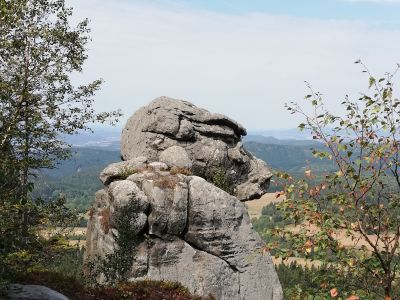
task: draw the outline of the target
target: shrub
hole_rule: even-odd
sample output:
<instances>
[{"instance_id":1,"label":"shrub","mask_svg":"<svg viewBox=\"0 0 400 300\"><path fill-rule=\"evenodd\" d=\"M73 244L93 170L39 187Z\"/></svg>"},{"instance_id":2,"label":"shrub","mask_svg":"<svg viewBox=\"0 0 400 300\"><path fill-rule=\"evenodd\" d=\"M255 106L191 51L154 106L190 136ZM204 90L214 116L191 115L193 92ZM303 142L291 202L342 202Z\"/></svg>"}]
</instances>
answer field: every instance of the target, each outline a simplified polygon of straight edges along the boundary
<instances>
[{"instance_id":1,"label":"shrub","mask_svg":"<svg viewBox=\"0 0 400 300\"><path fill-rule=\"evenodd\" d=\"M213 170L212 183L217 187L221 189L230 194L232 194L232 188L230 182L223 169L221 168L217 168Z\"/></svg>"},{"instance_id":2,"label":"shrub","mask_svg":"<svg viewBox=\"0 0 400 300\"><path fill-rule=\"evenodd\" d=\"M115 286L103 286L95 288L86 286L80 281L73 277L67 276L57 272L52 272L47 271L43 272L30 272L18 278L18 283L25 284L32 284L43 285L53 289L75 300L118 300L122 299L143 300L157 300L161 299L168 300L215 300L212 296L204 298L192 295L188 290L179 283L147 280L119 284Z\"/></svg>"},{"instance_id":3,"label":"shrub","mask_svg":"<svg viewBox=\"0 0 400 300\"><path fill-rule=\"evenodd\" d=\"M116 246L113 252L107 254L103 257L94 257L86 263L85 269L88 271L87 274L88 279L93 285L97 285L100 276L104 276L105 283L115 285L127 281L129 272L131 268L136 251L136 246L144 240L135 229L134 225L138 214L137 209L133 204L129 204L118 209L113 217L113 227L117 230L118 234L113 236L114 237ZM107 211L107 225L110 229L110 211L108 209L102 211Z\"/></svg>"}]
</instances>

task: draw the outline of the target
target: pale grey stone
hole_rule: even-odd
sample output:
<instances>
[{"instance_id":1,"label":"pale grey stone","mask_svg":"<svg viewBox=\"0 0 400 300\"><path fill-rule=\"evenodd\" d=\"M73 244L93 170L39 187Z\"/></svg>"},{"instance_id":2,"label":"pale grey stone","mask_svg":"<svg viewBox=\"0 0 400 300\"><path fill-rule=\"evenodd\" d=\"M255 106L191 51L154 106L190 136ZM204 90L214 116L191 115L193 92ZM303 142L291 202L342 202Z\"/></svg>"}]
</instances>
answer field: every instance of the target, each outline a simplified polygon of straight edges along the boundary
<instances>
[{"instance_id":1,"label":"pale grey stone","mask_svg":"<svg viewBox=\"0 0 400 300\"><path fill-rule=\"evenodd\" d=\"M254 300L258 300L273 299L271 300L283 299L283 292L280 283L270 256L269 254L263 254L256 250L249 258L249 263L245 271L239 274L241 300L245 300L249 299ZM263 285L260 283L266 283Z\"/></svg>"},{"instance_id":2,"label":"pale grey stone","mask_svg":"<svg viewBox=\"0 0 400 300\"><path fill-rule=\"evenodd\" d=\"M38 285L29 285L13 284L9 286L8 295L8 299L15 300L68 300L69 298L56 291L44 286Z\"/></svg>"},{"instance_id":3,"label":"pale grey stone","mask_svg":"<svg viewBox=\"0 0 400 300\"><path fill-rule=\"evenodd\" d=\"M149 266L146 278L155 280L176 281L187 287L194 294L206 296L210 294L219 300L240 300L239 281L239 274L233 270L226 262L217 257L200 250L194 248L184 241L178 240L167 242L155 238L154 244L149 251Z\"/></svg>"},{"instance_id":4,"label":"pale grey stone","mask_svg":"<svg viewBox=\"0 0 400 300\"><path fill-rule=\"evenodd\" d=\"M94 204L97 209L100 209L109 207L110 203L110 197L108 193L103 189L104 190L99 190L95 195L95 202Z\"/></svg>"},{"instance_id":5,"label":"pale grey stone","mask_svg":"<svg viewBox=\"0 0 400 300\"><path fill-rule=\"evenodd\" d=\"M129 275L129 281L144 279L178 281L193 293L203 296L213 295L217 300L283 300L282 290L270 256L262 250L266 245L252 227L248 214L242 201L258 197L266 192L272 175L265 163L253 156L243 148L240 137L246 134L245 129L234 121L220 114L213 114L188 102L164 97L160 97L136 112L129 120L123 132L121 144L124 163L113 164L105 169L101 175L105 188L97 194L92 216L88 222L86 260L98 256L102 257L118 248L119 233L113 225L122 220L143 242L136 247ZM233 191L231 195L211 184L216 174L223 175ZM188 168L194 176L180 174L172 175L167 169L172 167ZM104 210L110 214L111 228L106 233L102 225ZM123 220L120 212L129 207L135 209L126 211ZM126 173L127 166L136 169L132 174ZM104 283L104 276L99 276L98 283ZM121 174L129 175L125 179Z\"/></svg>"},{"instance_id":6,"label":"pale grey stone","mask_svg":"<svg viewBox=\"0 0 400 300\"><path fill-rule=\"evenodd\" d=\"M168 170L168 165L166 163L160 162L151 162L153 163L149 163L148 166L149 167L157 171L164 171Z\"/></svg>"},{"instance_id":7,"label":"pale grey stone","mask_svg":"<svg viewBox=\"0 0 400 300\"><path fill-rule=\"evenodd\" d=\"M183 119L182 121L181 119L179 131L176 136L177 139L186 140L190 141L194 140L195 136L195 131L191 122L185 119Z\"/></svg>"},{"instance_id":8,"label":"pale grey stone","mask_svg":"<svg viewBox=\"0 0 400 300\"><path fill-rule=\"evenodd\" d=\"M131 173L134 173L141 168L146 167L147 157L141 156L133 159L121 162L115 163L109 165L101 172L99 177L103 184L107 185L113 180L119 178L123 175L127 175Z\"/></svg>"},{"instance_id":9,"label":"pale grey stone","mask_svg":"<svg viewBox=\"0 0 400 300\"><path fill-rule=\"evenodd\" d=\"M187 287L192 292L202 296L213 295L216 299L231 300L283 300L281 287L269 253L261 253L265 244L251 226L250 219L242 202L199 177L181 175L173 176L166 172L162 175L156 171L146 171L146 176L133 175L135 182L127 180L114 182L109 185L109 203L105 205L112 208L112 218L118 218L118 211L129 203L128 196L142 193L149 203L150 208L140 213L134 213L131 223L126 224L140 237L146 239L136 249L129 276L130 281L142 279L177 281ZM88 224L87 258L99 255L102 257L116 250L115 237L118 233L111 230L107 235L101 228L99 214L95 214ZM101 275L98 279L99 283L106 283Z\"/></svg>"},{"instance_id":10,"label":"pale grey stone","mask_svg":"<svg viewBox=\"0 0 400 300\"><path fill-rule=\"evenodd\" d=\"M149 201L146 196L133 181L129 180L122 180L113 182L109 186L109 192L113 200L113 207L123 207L129 204L130 207L138 212L143 212L147 211L149 205Z\"/></svg>"},{"instance_id":11,"label":"pale grey stone","mask_svg":"<svg viewBox=\"0 0 400 300\"><path fill-rule=\"evenodd\" d=\"M148 241L144 241L137 246L135 250L136 251L134 259L132 263L132 267L129 276L128 280L133 281L137 278L139 278L147 276L148 271L149 255L149 243Z\"/></svg>"},{"instance_id":12,"label":"pale grey stone","mask_svg":"<svg viewBox=\"0 0 400 300\"><path fill-rule=\"evenodd\" d=\"M203 179L199 177L192 177L189 183L189 197L188 220L187 230L185 236L185 240L198 248L222 258L237 270L242 271L249 265L249 258L252 254L263 246L263 242L255 231L253 230L244 204L235 197L214 186Z\"/></svg>"},{"instance_id":13,"label":"pale grey stone","mask_svg":"<svg viewBox=\"0 0 400 300\"><path fill-rule=\"evenodd\" d=\"M250 167L248 175L248 179L245 183L238 185L235 189L235 193L237 197L241 200L246 199L257 199L264 195L270 184L270 178L272 177L272 173L266 165L265 162L257 158L255 158L250 161Z\"/></svg>"},{"instance_id":14,"label":"pale grey stone","mask_svg":"<svg viewBox=\"0 0 400 300\"><path fill-rule=\"evenodd\" d=\"M241 142L241 137L246 134L246 130L238 123L223 115L211 113L205 109L199 108L186 101L163 97L156 99L146 106L138 110L128 121L123 131L121 141L121 152L123 159L129 160L139 156L146 156L150 162L161 160L170 166L191 167L192 175L201 176L211 183L216 172L223 171L234 195L242 201L253 199L265 193L269 185L272 176L267 166L259 164L252 154L243 149ZM178 146L184 149L186 154L180 149L173 146Z\"/></svg>"},{"instance_id":15,"label":"pale grey stone","mask_svg":"<svg viewBox=\"0 0 400 300\"><path fill-rule=\"evenodd\" d=\"M182 234L186 226L188 199L188 190L187 183L183 181L179 181L179 177L175 176L164 176L165 180L169 180L173 183L176 179L176 184L171 188L158 187L156 182L152 180L147 180L143 182L142 187L150 202L150 213L148 217L149 233L150 234L166 239L171 239Z\"/></svg>"},{"instance_id":16,"label":"pale grey stone","mask_svg":"<svg viewBox=\"0 0 400 300\"><path fill-rule=\"evenodd\" d=\"M179 146L172 146L161 152L159 156L159 160L162 162L166 164L170 167L174 167L174 166L182 168L189 169L192 167L192 163L185 149Z\"/></svg>"}]
</instances>

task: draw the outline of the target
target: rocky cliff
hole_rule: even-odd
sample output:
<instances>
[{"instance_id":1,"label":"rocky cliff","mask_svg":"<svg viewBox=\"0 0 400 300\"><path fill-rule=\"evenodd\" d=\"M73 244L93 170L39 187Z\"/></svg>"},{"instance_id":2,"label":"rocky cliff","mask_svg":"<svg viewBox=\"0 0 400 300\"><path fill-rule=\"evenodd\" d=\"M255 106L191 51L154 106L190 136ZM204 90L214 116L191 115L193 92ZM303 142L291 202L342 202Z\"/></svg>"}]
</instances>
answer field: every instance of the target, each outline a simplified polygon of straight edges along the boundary
<instances>
[{"instance_id":1,"label":"rocky cliff","mask_svg":"<svg viewBox=\"0 0 400 300\"><path fill-rule=\"evenodd\" d=\"M241 138L246 132L243 127L223 115L213 114L188 102L163 97L155 100L135 113L128 121L122 135L122 162L109 165L99 176L105 187L96 194L96 199L91 211L87 234L86 260L107 259L118 254L125 265L120 269L129 280L147 279L177 281L188 287L191 292L204 296L211 294L217 299L241 300L282 299L282 290L269 254L263 251L264 244L252 227L244 205L240 200L252 199L265 193L272 175L266 165L242 148ZM231 194L213 185L216 170L225 177ZM100 274L98 281L104 282L108 281L106 274Z\"/></svg>"}]
</instances>

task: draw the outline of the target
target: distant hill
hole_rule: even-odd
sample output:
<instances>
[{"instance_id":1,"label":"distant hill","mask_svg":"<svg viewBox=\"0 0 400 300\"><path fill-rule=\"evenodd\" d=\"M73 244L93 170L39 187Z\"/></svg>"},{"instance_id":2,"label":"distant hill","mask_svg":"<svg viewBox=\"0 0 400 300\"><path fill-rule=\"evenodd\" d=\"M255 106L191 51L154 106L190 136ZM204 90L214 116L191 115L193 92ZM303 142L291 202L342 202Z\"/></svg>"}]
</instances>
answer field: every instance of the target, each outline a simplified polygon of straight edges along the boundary
<instances>
[{"instance_id":1,"label":"distant hill","mask_svg":"<svg viewBox=\"0 0 400 300\"><path fill-rule=\"evenodd\" d=\"M246 143L253 142L265 144L281 145L285 145L292 146L290 145L299 146L305 146L316 147L321 146L321 143L313 140L309 140L289 139L279 139L272 136L256 135L251 135L251 134L244 137L243 138L243 142Z\"/></svg>"},{"instance_id":2,"label":"distant hill","mask_svg":"<svg viewBox=\"0 0 400 300\"><path fill-rule=\"evenodd\" d=\"M95 192L101 188L102 184L98 178L99 173L108 165L111 163L120 161L120 150L103 150L87 148L73 148L73 157L69 160L58 162L57 168L48 170L42 170L38 175L37 183L34 190L33 195L45 199L50 199L62 193L66 195L69 204L81 210L86 210L93 201Z\"/></svg>"},{"instance_id":3,"label":"distant hill","mask_svg":"<svg viewBox=\"0 0 400 300\"><path fill-rule=\"evenodd\" d=\"M318 172L328 170L332 170L333 168L332 162L328 160L323 160L315 158L312 154L312 148L322 150L323 146L320 144L307 144L305 140L303 145L267 144L256 142L245 142L245 148L259 158L265 161L272 168L294 173L304 172L305 168L309 165L313 170Z\"/></svg>"},{"instance_id":4,"label":"distant hill","mask_svg":"<svg viewBox=\"0 0 400 300\"><path fill-rule=\"evenodd\" d=\"M75 135L69 135L65 137L66 142L76 147L90 148L95 149L118 150L120 149L120 139L122 128L118 127L96 127L93 132L83 132L79 134Z\"/></svg>"},{"instance_id":5,"label":"distant hill","mask_svg":"<svg viewBox=\"0 0 400 300\"><path fill-rule=\"evenodd\" d=\"M306 130L301 131L297 128L294 128L290 129L268 130L250 130L248 131L248 135L256 135L260 136L273 137L278 139L289 140L310 140L311 138L311 133Z\"/></svg>"}]
</instances>

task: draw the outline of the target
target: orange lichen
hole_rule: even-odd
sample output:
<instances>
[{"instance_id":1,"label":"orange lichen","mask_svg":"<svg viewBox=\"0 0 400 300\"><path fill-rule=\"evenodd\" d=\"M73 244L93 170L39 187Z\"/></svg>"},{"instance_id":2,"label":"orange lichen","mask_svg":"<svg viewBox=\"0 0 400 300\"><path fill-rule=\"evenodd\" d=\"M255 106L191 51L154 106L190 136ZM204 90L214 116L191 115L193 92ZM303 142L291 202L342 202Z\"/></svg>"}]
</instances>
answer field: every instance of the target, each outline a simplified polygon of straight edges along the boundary
<instances>
[{"instance_id":1,"label":"orange lichen","mask_svg":"<svg viewBox=\"0 0 400 300\"><path fill-rule=\"evenodd\" d=\"M110 227L110 210L111 209L107 208L101 211L99 215L101 216L100 221L101 227L104 233L107 234L109 233Z\"/></svg>"}]
</instances>

